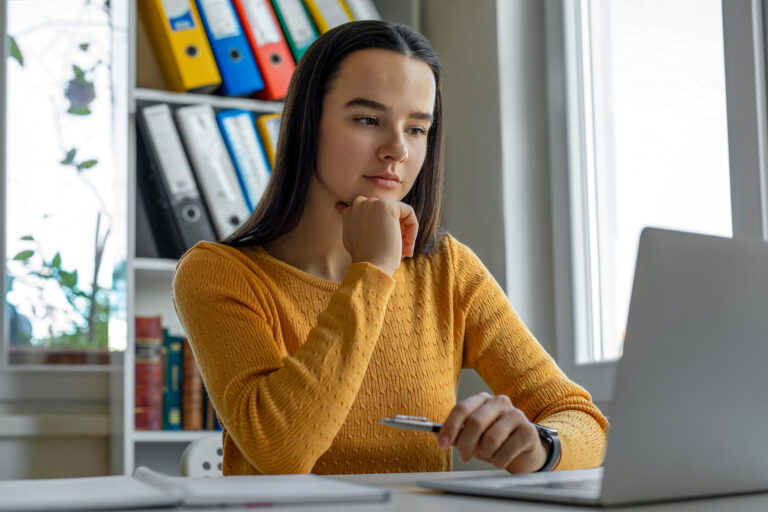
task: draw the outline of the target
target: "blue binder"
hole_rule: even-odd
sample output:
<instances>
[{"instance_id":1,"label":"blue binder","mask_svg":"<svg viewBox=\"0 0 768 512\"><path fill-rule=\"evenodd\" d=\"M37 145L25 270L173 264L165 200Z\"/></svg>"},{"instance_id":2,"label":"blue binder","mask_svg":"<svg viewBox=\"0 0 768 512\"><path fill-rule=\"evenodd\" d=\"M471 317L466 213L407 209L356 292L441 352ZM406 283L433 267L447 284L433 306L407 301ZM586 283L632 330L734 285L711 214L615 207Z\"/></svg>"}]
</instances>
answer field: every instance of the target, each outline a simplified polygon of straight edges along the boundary
<instances>
[{"instance_id":1,"label":"blue binder","mask_svg":"<svg viewBox=\"0 0 768 512\"><path fill-rule=\"evenodd\" d=\"M198 8L208 39L222 78L222 93L229 96L240 96L252 94L264 88L264 82L258 68L246 37L230 0L195 0Z\"/></svg>"},{"instance_id":2,"label":"blue binder","mask_svg":"<svg viewBox=\"0 0 768 512\"><path fill-rule=\"evenodd\" d=\"M257 133L253 113L243 110L231 109L218 112L216 116L219 127L236 169L239 182L248 207L252 214L260 200L270 178L271 172L265 152Z\"/></svg>"}]
</instances>

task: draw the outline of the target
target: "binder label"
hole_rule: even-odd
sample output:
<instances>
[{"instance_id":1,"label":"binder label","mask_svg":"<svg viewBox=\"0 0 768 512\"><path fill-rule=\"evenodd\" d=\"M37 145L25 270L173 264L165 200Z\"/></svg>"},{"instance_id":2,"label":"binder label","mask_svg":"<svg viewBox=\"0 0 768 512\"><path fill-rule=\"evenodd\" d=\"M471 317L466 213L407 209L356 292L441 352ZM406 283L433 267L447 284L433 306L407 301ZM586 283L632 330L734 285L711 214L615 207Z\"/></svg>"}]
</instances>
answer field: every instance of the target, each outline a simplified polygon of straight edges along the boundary
<instances>
[{"instance_id":1,"label":"binder label","mask_svg":"<svg viewBox=\"0 0 768 512\"><path fill-rule=\"evenodd\" d=\"M190 7L189 0L162 0L162 4L171 27L171 30L175 32L192 29L195 25Z\"/></svg>"},{"instance_id":2,"label":"binder label","mask_svg":"<svg viewBox=\"0 0 768 512\"><path fill-rule=\"evenodd\" d=\"M321 12L329 28L333 28L344 23L351 21L348 15L338 0L315 0L317 7Z\"/></svg>"},{"instance_id":3,"label":"binder label","mask_svg":"<svg viewBox=\"0 0 768 512\"><path fill-rule=\"evenodd\" d=\"M263 152L259 144L258 138L252 118L248 113L224 118L223 123L228 136L234 157L241 172L251 203L254 207L259 201L269 179L269 172L267 168Z\"/></svg>"},{"instance_id":4,"label":"binder label","mask_svg":"<svg viewBox=\"0 0 768 512\"><path fill-rule=\"evenodd\" d=\"M209 187L209 191L214 191L219 198L231 203L238 200L227 176L226 163L221 161L229 158L226 148L221 142L218 127L215 122L212 111L204 108L196 110L187 110L186 125L190 131L191 151L206 163L204 169L211 172L204 180L215 181L216 185Z\"/></svg>"},{"instance_id":5,"label":"binder label","mask_svg":"<svg viewBox=\"0 0 768 512\"><path fill-rule=\"evenodd\" d=\"M300 0L278 0L282 16L296 46L300 47L304 47L311 43L315 36L313 29L308 16Z\"/></svg>"},{"instance_id":6,"label":"binder label","mask_svg":"<svg viewBox=\"0 0 768 512\"><path fill-rule=\"evenodd\" d=\"M192 173L167 104L159 104L154 106L143 108L143 113L159 160L166 175L169 190L174 199L181 197L199 197Z\"/></svg>"},{"instance_id":7,"label":"binder label","mask_svg":"<svg viewBox=\"0 0 768 512\"><path fill-rule=\"evenodd\" d=\"M208 23L211 35L215 39L220 39L240 35L240 31L235 12L231 4L230 0L200 0L199 5L204 12Z\"/></svg>"},{"instance_id":8,"label":"binder label","mask_svg":"<svg viewBox=\"0 0 768 512\"><path fill-rule=\"evenodd\" d=\"M254 37L259 46L280 42L281 38L280 34L266 0L243 0L243 4L252 27Z\"/></svg>"}]
</instances>

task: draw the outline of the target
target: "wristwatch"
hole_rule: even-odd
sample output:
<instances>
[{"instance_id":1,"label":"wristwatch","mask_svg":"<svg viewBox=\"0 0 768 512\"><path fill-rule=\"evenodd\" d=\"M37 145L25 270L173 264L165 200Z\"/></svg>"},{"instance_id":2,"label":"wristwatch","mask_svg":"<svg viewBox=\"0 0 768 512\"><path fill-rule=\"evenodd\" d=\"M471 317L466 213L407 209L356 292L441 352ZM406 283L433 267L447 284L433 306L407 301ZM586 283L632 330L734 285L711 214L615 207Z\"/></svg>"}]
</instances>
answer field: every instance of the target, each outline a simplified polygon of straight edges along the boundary
<instances>
[{"instance_id":1,"label":"wristwatch","mask_svg":"<svg viewBox=\"0 0 768 512\"><path fill-rule=\"evenodd\" d=\"M557 431L553 429L534 423L541 439L547 440L549 445L549 451L548 456L544 464L537 472L551 472L560 460L561 452L561 443Z\"/></svg>"}]
</instances>

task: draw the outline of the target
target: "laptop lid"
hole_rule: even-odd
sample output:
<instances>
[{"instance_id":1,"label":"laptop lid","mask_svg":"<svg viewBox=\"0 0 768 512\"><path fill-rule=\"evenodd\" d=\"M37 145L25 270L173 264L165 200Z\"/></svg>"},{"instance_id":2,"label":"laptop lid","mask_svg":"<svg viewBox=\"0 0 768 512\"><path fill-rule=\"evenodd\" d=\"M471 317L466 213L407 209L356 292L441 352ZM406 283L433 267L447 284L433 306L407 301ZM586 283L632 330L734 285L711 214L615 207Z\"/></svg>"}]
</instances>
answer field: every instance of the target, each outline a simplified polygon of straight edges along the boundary
<instances>
[{"instance_id":1,"label":"laptop lid","mask_svg":"<svg viewBox=\"0 0 768 512\"><path fill-rule=\"evenodd\" d=\"M758 240L737 240L648 228L643 231L640 240L623 357L618 364L613 403L611 432L606 456L601 502L607 505L768 490L768 444L762 434L768 415L768 244Z\"/></svg>"}]
</instances>

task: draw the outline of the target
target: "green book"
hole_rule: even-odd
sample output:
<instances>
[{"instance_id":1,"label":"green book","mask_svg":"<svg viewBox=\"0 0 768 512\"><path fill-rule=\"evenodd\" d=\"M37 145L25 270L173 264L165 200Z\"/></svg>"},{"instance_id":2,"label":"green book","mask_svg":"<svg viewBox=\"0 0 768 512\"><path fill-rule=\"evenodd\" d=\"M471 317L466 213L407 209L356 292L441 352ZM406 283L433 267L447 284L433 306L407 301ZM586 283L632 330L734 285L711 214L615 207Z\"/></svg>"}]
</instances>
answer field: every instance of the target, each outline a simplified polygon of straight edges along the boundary
<instances>
[{"instance_id":1,"label":"green book","mask_svg":"<svg viewBox=\"0 0 768 512\"><path fill-rule=\"evenodd\" d=\"M301 0L270 0L295 61L298 62L308 48L318 38L318 33L313 24L309 14Z\"/></svg>"},{"instance_id":2,"label":"green book","mask_svg":"<svg viewBox=\"0 0 768 512\"><path fill-rule=\"evenodd\" d=\"M181 393L182 349L182 338L170 335L167 329L164 329L163 343L165 355L164 362L163 403L163 430L181 430Z\"/></svg>"}]
</instances>

